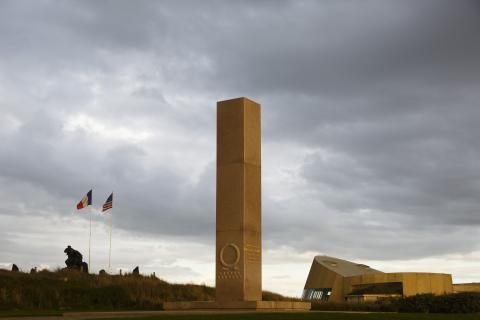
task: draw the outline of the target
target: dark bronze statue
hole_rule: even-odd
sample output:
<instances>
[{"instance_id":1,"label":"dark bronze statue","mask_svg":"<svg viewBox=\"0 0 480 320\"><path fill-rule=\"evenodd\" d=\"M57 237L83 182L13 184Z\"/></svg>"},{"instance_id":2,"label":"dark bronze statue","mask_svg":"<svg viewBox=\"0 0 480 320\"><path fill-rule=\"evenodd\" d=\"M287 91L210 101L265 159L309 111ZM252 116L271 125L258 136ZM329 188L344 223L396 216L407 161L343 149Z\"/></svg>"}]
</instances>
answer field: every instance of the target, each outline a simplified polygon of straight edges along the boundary
<instances>
[{"instance_id":1,"label":"dark bronze statue","mask_svg":"<svg viewBox=\"0 0 480 320\"><path fill-rule=\"evenodd\" d=\"M139 266L136 266L133 270L132 274L135 275L139 275Z\"/></svg>"},{"instance_id":2,"label":"dark bronze statue","mask_svg":"<svg viewBox=\"0 0 480 320\"><path fill-rule=\"evenodd\" d=\"M83 257L81 253L79 251L75 250L69 245L64 251L67 255L68 257L65 263L67 265L67 269L76 269L88 273L88 264L85 262L83 262Z\"/></svg>"}]
</instances>

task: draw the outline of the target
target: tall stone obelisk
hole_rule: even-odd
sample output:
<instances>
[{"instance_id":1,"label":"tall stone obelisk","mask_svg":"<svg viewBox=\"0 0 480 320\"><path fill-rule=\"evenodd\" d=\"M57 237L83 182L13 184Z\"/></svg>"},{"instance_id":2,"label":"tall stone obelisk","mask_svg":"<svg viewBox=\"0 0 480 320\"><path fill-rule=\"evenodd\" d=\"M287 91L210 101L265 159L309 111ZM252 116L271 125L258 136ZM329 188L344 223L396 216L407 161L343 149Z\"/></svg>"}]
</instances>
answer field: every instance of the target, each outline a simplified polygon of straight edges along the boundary
<instances>
[{"instance_id":1,"label":"tall stone obelisk","mask_svg":"<svg viewBox=\"0 0 480 320\"><path fill-rule=\"evenodd\" d=\"M261 129L260 104L246 98L238 98L229 100L217 102L217 159L216 214L216 299L217 303L240 301L258 301L262 299L261 256Z\"/></svg>"},{"instance_id":2,"label":"tall stone obelisk","mask_svg":"<svg viewBox=\"0 0 480 320\"><path fill-rule=\"evenodd\" d=\"M288 310L305 311L310 309L310 303L297 301L262 301L261 252L261 134L260 105L246 97L217 102L217 154L216 207L216 301L167 301L163 303L164 310Z\"/></svg>"}]
</instances>

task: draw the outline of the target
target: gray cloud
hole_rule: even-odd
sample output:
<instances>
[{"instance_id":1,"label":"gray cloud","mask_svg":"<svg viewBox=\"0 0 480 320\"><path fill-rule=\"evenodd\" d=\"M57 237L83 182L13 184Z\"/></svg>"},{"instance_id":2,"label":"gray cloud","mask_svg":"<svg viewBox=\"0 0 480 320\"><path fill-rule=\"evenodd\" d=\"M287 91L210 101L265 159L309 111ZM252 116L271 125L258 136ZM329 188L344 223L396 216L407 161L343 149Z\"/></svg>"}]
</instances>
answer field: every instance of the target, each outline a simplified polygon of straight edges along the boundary
<instances>
[{"instance_id":1,"label":"gray cloud","mask_svg":"<svg viewBox=\"0 0 480 320\"><path fill-rule=\"evenodd\" d=\"M0 221L10 221L14 215L72 218L74 205L92 185L97 208L112 189L115 193L115 227L132 233L177 241L182 238L212 246L214 236L215 184L215 101L236 96L248 96L262 103L263 131L263 192L264 242L267 249L286 246L302 252L319 252L365 259L405 259L475 251L479 248L471 235L479 222L480 169L478 164L480 132L477 123L479 118L480 50L480 7L476 1L371 1L348 1L249 1L230 3L215 1L142 1L138 2L118 1L1 1L0 6L0 175ZM33 250L16 243L2 246L2 258ZM41 232L41 224L28 232ZM3 233L10 228L2 223Z\"/></svg>"}]
</instances>

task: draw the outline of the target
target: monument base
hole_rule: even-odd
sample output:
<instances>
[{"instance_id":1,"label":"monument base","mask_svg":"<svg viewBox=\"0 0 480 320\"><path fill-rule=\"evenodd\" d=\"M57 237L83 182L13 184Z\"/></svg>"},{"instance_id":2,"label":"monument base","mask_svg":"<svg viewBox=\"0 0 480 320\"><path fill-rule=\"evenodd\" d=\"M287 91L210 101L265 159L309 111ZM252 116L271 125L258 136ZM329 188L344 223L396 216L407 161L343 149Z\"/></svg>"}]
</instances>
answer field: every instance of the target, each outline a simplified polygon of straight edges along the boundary
<instances>
[{"instance_id":1,"label":"monument base","mask_svg":"<svg viewBox=\"0 0 480 320\"><path fill-rule=\"evenodd\" d=\"M291 301L238 301L228 302L206 301L179 301L177 302L164 302L163 306L164 310L220 310L218 311L239 310L264 311L309 311L311 308L311 302Z\"/></svg>"}]
</instances>

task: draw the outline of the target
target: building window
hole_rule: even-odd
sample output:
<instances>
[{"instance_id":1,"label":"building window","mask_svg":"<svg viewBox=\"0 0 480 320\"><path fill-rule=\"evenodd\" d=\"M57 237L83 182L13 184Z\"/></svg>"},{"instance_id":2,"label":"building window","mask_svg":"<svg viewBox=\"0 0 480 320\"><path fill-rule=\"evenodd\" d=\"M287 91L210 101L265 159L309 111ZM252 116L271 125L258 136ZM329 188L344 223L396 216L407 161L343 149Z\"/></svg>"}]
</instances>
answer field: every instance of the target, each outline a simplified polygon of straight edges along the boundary
<instances>
[{"instance_id":1,"label":"building window","mask_svg":"<svg viewBox=\"0 0 480 320\"><path fill-rule=\"evenodd\" d=\"M302 294L302 299L309 300L313 300L328 301L329 298L331 294L332 290L331 288L305 288Z\"/></svg>"}]
</instances>

